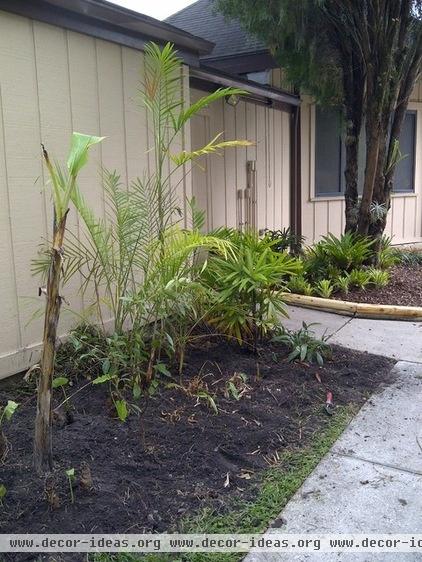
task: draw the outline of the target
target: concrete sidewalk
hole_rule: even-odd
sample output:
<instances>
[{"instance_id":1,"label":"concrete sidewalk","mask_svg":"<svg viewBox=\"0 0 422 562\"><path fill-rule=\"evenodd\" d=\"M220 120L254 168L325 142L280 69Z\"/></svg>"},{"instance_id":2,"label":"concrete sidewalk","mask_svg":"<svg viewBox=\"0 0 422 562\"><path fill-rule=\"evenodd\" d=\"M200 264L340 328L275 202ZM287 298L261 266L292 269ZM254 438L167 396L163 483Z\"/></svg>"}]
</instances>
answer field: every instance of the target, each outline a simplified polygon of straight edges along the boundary
<instances>
[{"instance_id":1,"label":"concrete sidewalk","mask_svg":"<svg viewBox=\"0 0 422 562\"><path fill-rule=\"evenodd\" d=\"M289 318L283 320L283 325L290 329L299 329L304 321L308 324L317 323L311 328L319 337L324 333L330 336L330 342L361 351L365 351L394 358L400 360L422 363L422 322L415 322L361 319L297 307L288 307Z\"/></svg>"},{"instance_id":2,"label":"concrete sidewalk","mask_svg":"<svg viewBox=\"0 0 422 562\"><path fill-rule=\"evenodd\" d=\"M399 362L395 367L398 377L395 383L371 399L362 409L330 451L289 502L280 515L283 524L281 528L271 529L266 532L307 534L332 533L422 533L422 364ZM422 560L421 553L315 553L296 554L263 553L247 555L244 562L270 562L289 561L332 562L337 561L358 562L381 561L401 562Z\"/></svg>"},{"instance_id":3,"label":"concrete sidewalk","mask_svg":"<svg viewBox=\"0 0 422 562\"><path fill-rule=\"evenodd\" d=\"M291 307L291 318L284 323L290 329L300 328L303 319L306 323L319 322L313 328L320 336L326 328L332 342L352 348L401 359L394 368L397 378L393 384L371 398L280 514L278 520L284 521L281 528L268 529L267 534L276 533L320 534L331 533L422 533L422 323L415 323L356 319ZM361 562L382 561L401 562L422 560L422 553L358 553L352 552L316 553L269 553L249 554L244 562L308 561L313 562Z\"/></svg>"}]
</instances>

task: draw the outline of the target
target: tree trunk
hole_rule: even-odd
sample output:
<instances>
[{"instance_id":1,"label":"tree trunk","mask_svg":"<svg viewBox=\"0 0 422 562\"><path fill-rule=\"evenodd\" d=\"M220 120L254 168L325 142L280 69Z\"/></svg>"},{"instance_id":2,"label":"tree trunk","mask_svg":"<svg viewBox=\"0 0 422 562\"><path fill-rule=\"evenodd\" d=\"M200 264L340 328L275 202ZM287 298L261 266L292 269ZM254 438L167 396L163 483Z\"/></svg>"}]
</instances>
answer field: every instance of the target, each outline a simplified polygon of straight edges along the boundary
<instances>
[{"instance_id":1,"label":"tree trunk","mask_svg":"<svg viewBox=\"0 0 422 562\"><path fill-rule=\"evenodd\" d=\"M362 235L367 235L369 230L370 222L370 209L373 198L374 187L376 179L376 174L378 166L379 146L379 135L370 129L371 137L367 142L366 161L365 178L357 229L358 233Z\"/></svg>"},{"instance_id":2,"label":"tree trunk","mask_svg":"<svg viewBox=\"0 0 422 562\"><path fill-rule=\"evenodd\" d=\"M62 264L62 250L67 214L67 210L58 225L54 220L53 242L47 286L47 297L43 338L43 345L41 357L41 372L38 384L37 409L35 424L34 453L34 465L36 472L41 475L52 469L52 409L51 400L54 369L57 328L60 313L61 299L59 292Z\"/></svg>"},{"instance_id":3,"label":"tree trunk","mask_svg":"<svg viewBox=\"0 0 422 562\"><path fill-rule=\"evenodd\" d=\"M348 125L346 141L346 158L345 181L345 215L346 221L345 228L345 232L355 232L356 230L358 217L358 161L359 139L359 135L353 122Z\"/></svg>"}]
</instances>

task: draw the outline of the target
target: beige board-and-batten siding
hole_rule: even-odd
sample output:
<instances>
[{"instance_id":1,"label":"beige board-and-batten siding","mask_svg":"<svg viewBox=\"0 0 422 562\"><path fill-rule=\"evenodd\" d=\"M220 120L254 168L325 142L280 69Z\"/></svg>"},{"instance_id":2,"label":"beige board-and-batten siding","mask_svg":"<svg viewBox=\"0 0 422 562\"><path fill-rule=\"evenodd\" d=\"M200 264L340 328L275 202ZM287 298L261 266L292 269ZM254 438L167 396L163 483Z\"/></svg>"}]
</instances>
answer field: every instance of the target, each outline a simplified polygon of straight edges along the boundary
<instances>
[{"instance_id":1,"label":"beige board-and-batten siding","mask_svg":"<svg viewBox=\"0 0 422 562\"><path fill-rule=\"evenodd\" d=\"M309 97L303 96L301 110L302 203L302 231L308 244L318 240L329 232L338 235L344 230L345 212L344 196L316 197L315 192L315 105ZM422 81L417 84L409 104L409 110L417 111L416 125L415 170L415 193L393 193L386 229L386 234L392 238L394 244L422 243Z\"/></svg>"},{"instance_id":2,"label":"beige board-and-batten siding","mask_svg":"<svg viewBox=\"0 0 422 562\"><path fill-rule=\"evenodd\" d=\"M278 229L289 226L290 214L290 113L241 99L234 107L222 99L207 108L194 118L191 127L191 140L193 149L200 147L206 141L220 133L223 140L245 139L254 143L246 148L227 149L219 156L215 155L204 157L192 168L192 178L193 192L199 206L206 211L206 229L211 230L222 226L239 227L246 214L240 215L238 195L247 188L247 161L255 161L257 194L256 203L256 226L260 229ZM196 100L205 93L198 90L191 90L191 99Z\"/></svg>"},{"instance_id":3,"label":"beige board-and-batten siding","mask_svg":"<svg viewBox=\"0 0 422 562\"><path fill-rule=\"evenodd\" d=\"M19 16L0 11L0 289L0 378L25 369L36 360L42 334L43 321L40 315L29 322L35 311L44 307L44 300L38 296L39 280L31 275L30 266L42 239L51 231L52 211L49 193L43 187L47 179L41 162L40 143L43 142L54 158L61 162L66 158L72 131L108 137L102 144L92 149L89 163L80 176L80 187L90 205L100 216L105 212L100 173L101 166L118 171L123 182L133 179L153 167L153 155L148 149L151 134L148 128L146 112L137 106L136 99L143 62L142 52ZM80 313L86 304L78 291L79 280L75 278L66 288L64 295L76 312ZM60 323L60 334L64 334L78 321L77 317L63 311ZM181 196L190 195L192 181L188 178L180 183ZM82 228L71 209L68 222L76 233ZM181 148L190 149L190 134L187 130L179 143ZM188 71L182 86L184 98L189 99Z\"/></svg>"}]
</instances>

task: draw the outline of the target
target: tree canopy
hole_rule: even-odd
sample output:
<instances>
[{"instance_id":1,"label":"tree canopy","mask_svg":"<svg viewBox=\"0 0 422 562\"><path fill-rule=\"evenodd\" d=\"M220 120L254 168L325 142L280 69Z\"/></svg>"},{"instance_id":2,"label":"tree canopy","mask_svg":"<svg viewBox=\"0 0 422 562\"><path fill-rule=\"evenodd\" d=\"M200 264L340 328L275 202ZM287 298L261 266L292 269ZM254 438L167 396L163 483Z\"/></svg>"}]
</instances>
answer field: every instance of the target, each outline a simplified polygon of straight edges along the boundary
<instances>
[{"instance_id":1,"label":"tree canopy","mask_svg":"<svg viewBox=\"0 0 422 562\"><path fill-rule=\"evenodd\" d=\"M345 120L346 167L345 172L346 230L369 234L379 239L385 228L396 163L400 157L398 142L411 93L421 74L422 42L422 0L294 0L268 0L264 3L253 0L216 0L216 7L229 17L238 19L244 28L264 40L276 60L285 71L287 79L300 91L311 94L321 104L342 106ZM361 199L357 193L359 136L363 126L366 132L366 156L363 193Z\"/></svg>"}]
</instances>

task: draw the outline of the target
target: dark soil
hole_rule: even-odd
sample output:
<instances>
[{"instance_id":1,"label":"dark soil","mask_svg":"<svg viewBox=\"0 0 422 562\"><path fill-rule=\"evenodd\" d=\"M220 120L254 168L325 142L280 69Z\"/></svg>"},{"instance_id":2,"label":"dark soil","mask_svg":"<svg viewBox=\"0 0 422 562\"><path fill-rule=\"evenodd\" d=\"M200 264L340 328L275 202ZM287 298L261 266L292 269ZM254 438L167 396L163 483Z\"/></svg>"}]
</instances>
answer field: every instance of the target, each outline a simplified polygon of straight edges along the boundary
<instances>
[{"instance_id":1,"label":"dark soil","mask_svg":"<svg viewBox=\"0 0 422 562\"><path fill-rule=\"evenodd\" d=\"M390 371L393 362L385 358L334 347L333 359L320 368L314 365L286 363L286 350L279 345L268 344L261 348L257 357L237 346L214 340L190 351L183 379L185 390L165 387L151 399L144 417L145 445L140 418L134 413L123 423L116 419L104 385L84 389L72 399L72 415L59 421L54 428L54 475L48 482L36 477L32 468L32 439L35 409L35 397L22 382L0 392L0 403L13 398L20 404L12 423L4 427L11 448L0 470L0 481L7 487L7 494L0 512L1 533L64 533L68 532L95 533L109 532L134 533L177 529L182 518L207 505L223 511L229 499L235 497L249 499L254 496L260 473L271 464L274 453L303 447L331 420L323 409L327 390L331 390L336 405L362 405L377 388L391 379ZM202 388L215 397L218 415L203 400L198 400L193 394ZM226 383L232 376L239 391L244 393L239 400L225 394ZM65 471L75 467L76 482L73 487L75 499L72 505ZM92 488L81 484L81 466L88 464L92 478ZM79 380L67 392L72 393L87 382ZM236 373L247 374L247 387ZM62 400L62 392L56 389L57 402ZM23 555L19 560L30 560L32 555Z\"/></svg>"},{"instance_id":2,"label":"dark soil","mask_svg":"<svg viewBox=\"0 0 422 562\"><path fill-rule=\"evenodd\" d=\"M416 306L422 306L422 266L417 265L413 266L394 266L390 271L390 283L385 287L381 288L351 289L347 295L341 294L335 294L332 298L356 302L393 305Z\"/></svg>"}]
</instances>

